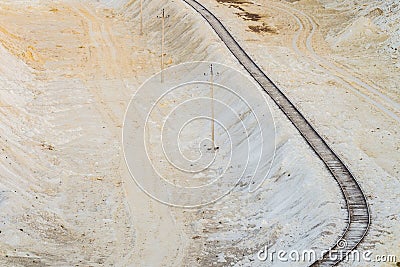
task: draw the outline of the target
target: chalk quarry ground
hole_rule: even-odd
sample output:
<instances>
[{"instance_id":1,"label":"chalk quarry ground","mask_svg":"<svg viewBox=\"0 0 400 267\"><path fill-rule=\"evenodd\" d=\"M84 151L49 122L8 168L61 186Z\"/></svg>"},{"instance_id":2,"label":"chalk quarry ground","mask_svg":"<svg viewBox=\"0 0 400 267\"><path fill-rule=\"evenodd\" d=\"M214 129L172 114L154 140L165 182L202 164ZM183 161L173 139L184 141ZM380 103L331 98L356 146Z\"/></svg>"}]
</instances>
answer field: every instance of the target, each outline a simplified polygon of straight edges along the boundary
<instances>
[{"instance_id":1,"label":"chalk quarry ground","mask_svg":"<svg viewBox=\"0 0 400 267\"><path fill-rule=\"evenodd\" d=\"M180 1L144 1L144 35L139 34L139 1L0 1L0 143L2 151L0 161L0 265L5 266L258 266L273 265L257 261L257 251L269 242L274 249L325 249L333 245L345 227L345 214L340 190L333 179L295 130L270 100L277 129L277 152L271 175L257 193L249 194L239 189L216 204L194 210L185 210L164 205L147 196L134 183L125 165L121 141L124 114L130 99L142 83L160 69L160 21L156 18L163 6L171 17L167 22L166 45L166 66L197 60L218 61L241 69L203 19ZM216 14L253 58L298 107L345 162L361 184L370 204L372 225L368 235L360 247L360 251L371 250L376 255L397 255L400 261L400 231L399 216L400 120L399 5L394 1L337 1L273 1L203 0L203 4ZM289 266L306 266L306 263L293 263ZM365 263L353 263L352 266L369 266ZM370 266L386 266L381 263L370 263Z\"/></svg>"}]
</instances>

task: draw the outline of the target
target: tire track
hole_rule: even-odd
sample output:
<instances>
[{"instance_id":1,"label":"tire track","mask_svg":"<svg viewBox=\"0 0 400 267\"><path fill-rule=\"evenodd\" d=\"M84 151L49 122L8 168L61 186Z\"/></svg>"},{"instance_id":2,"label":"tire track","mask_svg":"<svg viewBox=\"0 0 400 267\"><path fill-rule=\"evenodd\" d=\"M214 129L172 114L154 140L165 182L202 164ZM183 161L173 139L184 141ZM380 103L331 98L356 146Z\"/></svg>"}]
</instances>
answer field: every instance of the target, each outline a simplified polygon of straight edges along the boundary
<instances>
[{"instance_id":1,"label":"tire track","mask_svg":"<svg viewBox=\"0 0 400 267\"><path fill-rule=\"evenodd\" d=\"M118 77L118 72L115 66L117 66L117 54L116 49L109 35L108 29L104 22L95 14L82 4L78 4L76 11L86 22L88 26L88 32L92 45L99 51L95 51L95 62L102 72L94 74L98 77L90 81L86 81L87 87L94 97L99 106L98 110L106 121L117 127L122 127L122 121L117 116L108 103L104 101L103 90L112 89L111 87L114 83L119 81L118 79L114 80L110 78L110 88L105 88L104 80L104 76Z\"/></svg>"},{"instance_id":2,"label":"tire track","mask_svg":"<svg viewBox=\"0 0 400 267\"><path fill-rule=\"evenodd\" d=\"M389 97L380 92L376 86L372 86L364 82L350 74L345 70L337 66L337 63L334 64L316 53L312 45L312 40L317 29L317 26L313 19L308 15L301 11L286 5L283 6L275 4L270 4L269 7L271 7L287 14L293 18L297 22L299 29L293 39L292 44L294 51L300 56L310 58L310 62L316 67L324 70L334 76L336 81L352 92L377 108L396 121L400 123L400 104L396 102ZM300 34L307 28L311 28L309 33L304 42L305 49L311 56L307 56L304 52L300 52L300 47L298 46ZM305 18L310 26L307 26L300 16ZM379 101L374 100L379 98ZM368 92L369 94L363 93Z\"/></svg>"},{"instance_id":3,"label":"tire track","mask_svg":"<svg viewBox=\"0 0 400 267\"><path fill-rule=\"evenodd\" d=\"M106 66L101 65L102 71L106 74L110 74L114 77L117 73L114 67L117 63L116 49L111 40L107 29L104 22L95 14L90 10L81 4L77 11L87 22L89 27L89 33L91 40L95 47L101 51L97 55L99 61L103 61L107 62Z\"/></svg>"},{"instance_id":4,"label":"tire track","mask_svg":"<svg viewBox=\"0 0 400 267\"><path fill-rule=\"evenodd\" d=\"M364 194L360 186L347 167L293 104L282 92L264 73L237 42L219 20L214 15L198 2L194 0L182 0L203 16L239 62L257 82L268 94L289 119L324 163L338 183L342 191L347 207L348 217L347 226L341 238L335 245L330 248L330 254L334 257L329 257L329 253L324 254L323 258L318 260L311 265L314 266L333 266L344 260L343 256L356 248L358 244L362 241L368 230L370 223L369 208ZM344 239L346 242L338 242Z\"/></svg>"}]
</instances>

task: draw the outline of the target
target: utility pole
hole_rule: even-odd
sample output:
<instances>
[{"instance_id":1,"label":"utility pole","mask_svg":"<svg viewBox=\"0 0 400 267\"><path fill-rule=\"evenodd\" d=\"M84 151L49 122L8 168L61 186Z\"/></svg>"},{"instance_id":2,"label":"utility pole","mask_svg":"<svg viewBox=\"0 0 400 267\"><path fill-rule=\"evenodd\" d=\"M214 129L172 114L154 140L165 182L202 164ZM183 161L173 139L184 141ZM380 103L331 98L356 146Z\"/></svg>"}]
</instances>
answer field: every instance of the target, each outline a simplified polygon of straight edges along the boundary
<instances>
[{"instance_id":1,"label":"utility pole","mask_svg":"<svg viewBox=\"0 0 400 267\"><path fill-rule=\"evenodd\" d=\"M166 10L162 9L162 17L161 15L162 23L162 30L161 47L161 83L163 83L164 79L164 73L163 75L164 65L164 51L165 33L165 19L169 17L169 15L167 16L165 15L165 11ZM160 18L160 16L158 16L156 17Z\"/></svg>"},{"instance_id":2,"label":"utility pole","mask_svg":"<svg viewBox=\"0 0 400 267\"><path fill-rule=\"evenodd\" d=\"M140 35L143 35L143 0L140 0Z\"/></svg>"},{"instance_id":3,"label":"utility pole","mask_svg":"<svg viewBox=\"0 0 400 267\"><path fill-rule=\"evenodd\" d=\"M215 149L215 125L214 118L215 120L214 109L214 87L213 83L214 75L213 70L213 66L211 63L210 70L210 76L211 102L211 113L212 119L211 124L212 122L211 129L212 144L214 151Z\"/></svg>"},{"instance_id":4,"label":"utility pole","mask_svg":"<svg viewBox=\"0 0 400 267\"><path fill-rule=\"evenodd\" d=\"M210 89L211 109L211 131L212 147L207 149L207 150L211 150L215 151L219 149L219 146L216 146L215 143L215 112L214 93L214 76L218 76L219 74L218 72L214 73L213 65L211 63L210 68ZM208 74L204 72L204 76L208 76Z\"/></svg>"}]
</instances>

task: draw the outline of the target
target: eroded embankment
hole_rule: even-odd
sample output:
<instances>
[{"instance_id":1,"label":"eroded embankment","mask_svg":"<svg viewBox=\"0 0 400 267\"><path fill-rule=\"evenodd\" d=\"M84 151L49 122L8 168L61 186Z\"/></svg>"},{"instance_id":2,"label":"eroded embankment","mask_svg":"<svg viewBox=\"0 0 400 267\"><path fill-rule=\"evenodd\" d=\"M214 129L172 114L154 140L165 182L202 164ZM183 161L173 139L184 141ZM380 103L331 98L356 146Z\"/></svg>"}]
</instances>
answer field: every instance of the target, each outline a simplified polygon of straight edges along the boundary
<instances>
[{"instance_id":1,"label":"eroded embankment","mask_svg":"<svg viewBox=\"0 0 400 267\"><path fill-rule=\"evenodd\" d=\"M237 188L229 195L215 204L196 210L172 210L177 221L184 221L186 237L186 245L181 264L200 265L250 264L255 265L265 264L257 261L256 252L268 243L275 249L305 249L309 248L320 249L326 248L333 244L345 226L345 211L341 210L342 196L337 185L292 126L274 105L270 103L272 107L277 130L276 156L268 178L261 189L254 193L247 193L247 183ZM174 64L199 60L223 62L242 70L208 26L203 25L202 19L181 3L150 3L145 4L144 19L145 38L150 38L156 44L160 37L160 21L150 19L151 14L158 14L163 7L169 16L166 23L166 54ZM121 6L119 10L127 17L132 17L132 21L138 21L138 3L125 6ZM205 129L200 127L192 130L193 140ZM152 122L162 128L162 118ZM256 95L257 92L249 90L248 95ZM177 95L178 102L186 97ZM193 73L197 72L192 70L193 79L199 79ZM202 69L198 75L203 75ZM168 114L167 109L163 113Z\"/></svg>"},{"instance_id":2,"label":"eroded embankment","mask_svg":"<svg viewBox=\"0 0 400 267\"><path fill-rule=\"evenodd\" d=\"M65 1L65 5L54 6L36 3L30 7L26 21L22 21L20 9L14 7L15 16L19 16L17 27L12 29L10 21L3 21L11 33L24 27L28 30L21 31L23 47L27 47L30 31L35 38L37 53L42 55L41 62L32 64L21 56L2 49L2 64L12 71L4 71L1 82L6 90L2 91L1 131L4 156L1 162L3 168L1 214L4 226L1 230L5 237L1 247L5 264L45 264L54 265L73 264L92 265L111 264L155 266L250 264L261 265L256 256L257 252L268 243L275 249L323 249L329 247L341 233L345 225L340 191L332 178L291 125L269 99L276 127L276 155L269 175L261 190L248 194L247 186L239 187L219 202L199 209L186 210L165 206L148 198L136 189L122 162L120 133L123 119L123 112L132 94L147 76L157 71L159 65L160 35L161 26L158 17L163 7L170 16L166 21L166 65L202 60L221 62L241 70L228 51L201 18L181 2L151 1L144 4L144 36L138 35L139 13L139 1L106 1L89 4ZM194 139L204 130L199 126L186 134ZM125 202L129 203L134 220L130 219ZM162 122L156 115L153 122L155 126L161 126ZM126 184L127 198L120 186L123 180ZM257 92L249 90L248 95L257 96ZM41 19L33 24L32 17ZM54 19L64 15L63 21ZM42 31L51 26L51 31ZM193 68L193 79L197 75Z\"/></svg>"}]
</instances>

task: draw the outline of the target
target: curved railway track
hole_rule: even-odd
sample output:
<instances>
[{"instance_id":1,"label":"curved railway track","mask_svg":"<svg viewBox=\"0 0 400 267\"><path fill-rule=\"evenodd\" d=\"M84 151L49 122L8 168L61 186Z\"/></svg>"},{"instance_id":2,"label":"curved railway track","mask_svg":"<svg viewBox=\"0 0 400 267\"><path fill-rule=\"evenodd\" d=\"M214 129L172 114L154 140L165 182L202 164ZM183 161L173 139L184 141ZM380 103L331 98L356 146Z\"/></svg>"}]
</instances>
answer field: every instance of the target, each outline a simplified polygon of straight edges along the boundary
<instances>
[{"instance_id":1,"label":"curved railway track","mask_svg":"<svg viewBox=\"0 0 400 267\"><path fill-rule=\"evenodd\" d=\"M239 62L268 94L289 119L324 163L339 185L346 203L348 216L346 229L337 244L333 245L323 257L312 264L311 266L333 266L343 261L348 253L356 248L358 244L362 241L368 230L370 223L370 219L368 205L364 194L359 184L343 162L327 144L314 128L287 97L282 92L264 73L243 49L219 20L201 4L194 0L182 0L203 16Z\"/></svg>"}]
</instances>

